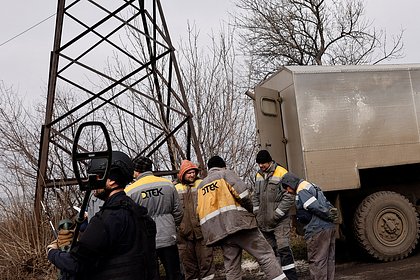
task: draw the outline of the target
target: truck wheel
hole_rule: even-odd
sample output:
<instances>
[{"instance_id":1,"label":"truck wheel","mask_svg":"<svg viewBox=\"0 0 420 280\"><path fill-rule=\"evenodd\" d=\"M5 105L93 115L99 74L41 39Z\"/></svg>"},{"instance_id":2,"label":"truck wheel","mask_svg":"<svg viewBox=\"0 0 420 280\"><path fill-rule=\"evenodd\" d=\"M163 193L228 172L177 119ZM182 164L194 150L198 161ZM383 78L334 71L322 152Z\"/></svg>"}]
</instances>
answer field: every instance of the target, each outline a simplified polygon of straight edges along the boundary
<instances>
[{"instance_id":1,"label":"truck wheel","mask_svg":"<svg viewBox=\"0 0 420 280\"><path fill-rule=\"evenodd\" d=\"M382 191L371 194L363 200L356 211L353 224L356 238L369 255L380 261L392 261L402 259L406 257L415 249L419 236L419 219L418 214L412 204L403 196L397 193L388 191Z\"/></svg>"}]
</instances>

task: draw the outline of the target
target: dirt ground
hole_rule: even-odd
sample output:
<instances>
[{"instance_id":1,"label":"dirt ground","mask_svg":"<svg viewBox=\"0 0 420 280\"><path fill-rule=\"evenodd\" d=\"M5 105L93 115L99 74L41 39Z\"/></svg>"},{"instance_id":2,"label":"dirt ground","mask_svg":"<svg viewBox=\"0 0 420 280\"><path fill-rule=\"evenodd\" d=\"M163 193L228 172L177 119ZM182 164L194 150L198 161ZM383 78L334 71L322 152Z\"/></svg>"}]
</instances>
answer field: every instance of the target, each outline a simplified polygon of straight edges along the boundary
<instances>
[{"instance_id":1,"label":"dirt ground","mask_svg":"<svg viewBox=\"0 0 420 280\"><path fill-rule=\"evenodd\" d=\"M393 279L416 280L420 280L420 252L417 250L415 254L403 260L385 263L375 262L371 260L359 261L351 261L339 264L336 265L336 280L346 280L350 279L359 280L376 280Z\"/></svg>"},{"instance_id":2,"label":"dirt ground","mask_svg":"<svg viewBox=\"0 0 420 280\"><path fill-rule=\"evenodd\" d=\"M392 280L396 279L413 280L420 280L420 250L417 250L413 255L403 260L385 263L378 262L361 255L346 256L338 255L337 258L335 280ZM265 278L258 268L251 265L249 269L243 267L244 276L243 280L261 280ZM310 280L307 264L305 261L297 261L296 266L297 264L298 275L300 280ZM215 279L220 280L224 279L223 269L219 269Z\"/></svg>"}]
</instances>

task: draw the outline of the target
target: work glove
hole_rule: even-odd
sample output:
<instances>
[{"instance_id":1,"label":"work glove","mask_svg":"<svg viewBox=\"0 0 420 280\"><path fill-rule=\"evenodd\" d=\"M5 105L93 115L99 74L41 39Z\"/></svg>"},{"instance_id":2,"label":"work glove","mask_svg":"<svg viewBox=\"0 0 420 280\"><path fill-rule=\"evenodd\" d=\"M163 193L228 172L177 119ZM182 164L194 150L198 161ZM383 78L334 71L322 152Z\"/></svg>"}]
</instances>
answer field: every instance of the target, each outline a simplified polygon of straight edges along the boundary
<instances>
[{"instance_id":1,"label":"work glove","mask_svg":"<svg viewBox=\"0 0 420 280\"><path fill-rule=\"evenodd\" d=\"M54 249L58 249L57 239L53 241L47 246L47 254L48 254L50 250Z\"/></svg>"},{"instance_id":2,"label":"work glove","mask_svg":"<svg viewBox=\"0 0 420 280\"><path fill-rule=\"evenodd\" d=\"M64 248L65 249L71 245L73 239L74 231L74 230L61 229L58 234L57 243L59 248L62 249Z\"/></svg>"},{"instance_id":3,"label":"work glove","mask_svg":"<svg viewBox=\"0 0 420 280\"><path fill-rule=\"evenodd\" d=\"M328 218L331 222L336 223L338 223L339 219L339 216L338 209L333 207L329 209Z\"/></svg>"}]
</instances>

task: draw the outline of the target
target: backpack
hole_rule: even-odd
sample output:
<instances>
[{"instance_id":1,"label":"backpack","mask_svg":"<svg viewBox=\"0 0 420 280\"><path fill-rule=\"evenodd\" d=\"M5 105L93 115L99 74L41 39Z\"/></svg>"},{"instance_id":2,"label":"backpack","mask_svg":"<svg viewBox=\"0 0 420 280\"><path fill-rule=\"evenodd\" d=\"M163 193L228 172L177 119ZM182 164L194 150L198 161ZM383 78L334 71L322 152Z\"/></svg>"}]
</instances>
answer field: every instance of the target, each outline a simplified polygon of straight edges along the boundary
<instances>
[{"instance_id":1,"label":"backpack","mask_svg":"<svg viewBox=\"0 0 420 280\"><path fill-rule=\"evenodd\" d=\"M141 273L137 275L136 279L153 280L157 271L156 252L156 223L148 214L147 208L146 208L135 203L131 198L127 197L129 199L101 208L101 211L108 209L116 209L123 208L129 210L135 217L137 233L136 234L137 238L134 247L141 248L142 261L136 264ZM116 276L120 276L120 272L116 268Z\"/></svg>"}]
</instances>

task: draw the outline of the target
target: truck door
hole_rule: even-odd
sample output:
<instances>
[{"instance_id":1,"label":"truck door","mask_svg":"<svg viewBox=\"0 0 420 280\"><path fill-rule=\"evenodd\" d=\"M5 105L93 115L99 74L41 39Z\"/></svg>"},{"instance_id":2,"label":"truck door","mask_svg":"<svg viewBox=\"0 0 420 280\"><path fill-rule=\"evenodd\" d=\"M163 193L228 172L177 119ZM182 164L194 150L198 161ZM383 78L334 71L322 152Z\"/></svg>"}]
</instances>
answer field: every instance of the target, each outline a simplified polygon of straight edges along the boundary
<instances>
[{"instance_id":1,"label":"truck door","mask_svg":"<svg viewBox=\"0 0 420 280\"><path fill-rule=\"evenodd\" d=\"M257 131L257 135L260 147L269 151L275 161L287 168L286 143L284 135L283 125L282 120L280 92L259 86L255 87L255 95L254 104L256 119Z\"/></svg>"}]
</instances>

